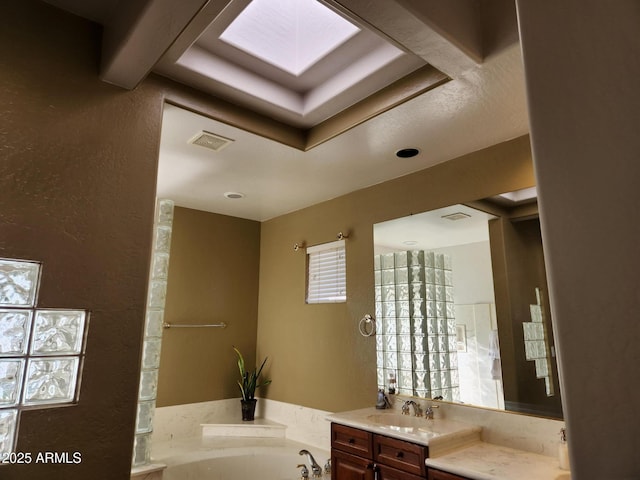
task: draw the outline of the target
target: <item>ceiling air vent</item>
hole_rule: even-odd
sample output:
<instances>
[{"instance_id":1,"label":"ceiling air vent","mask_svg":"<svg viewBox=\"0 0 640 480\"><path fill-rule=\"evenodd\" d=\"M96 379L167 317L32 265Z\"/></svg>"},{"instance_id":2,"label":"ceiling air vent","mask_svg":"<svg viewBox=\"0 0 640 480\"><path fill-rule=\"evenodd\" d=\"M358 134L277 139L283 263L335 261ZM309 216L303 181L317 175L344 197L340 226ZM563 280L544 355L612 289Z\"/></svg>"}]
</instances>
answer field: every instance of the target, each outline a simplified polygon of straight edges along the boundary
<instances>
[{"instance_id":1,"label":"ceiling air vent","mask_svg":"<svg viewBox=\"0 0 640 480\"><path fill-rule=\"evenodd\" d=\"M471 215L466 214L462 212L455 212L457 213L453 213L442 216L441 218L454 221L459 220L468 219L466 218L471 218Z\"/></svg>"},{"instance_id":2,"label":"ceiling air vent","mask_svg":"<svg viewBox=\"0 0 640 480\"><path fill-rule=\"evenodd\" d=\"M188 143L201 146L212 150L218 152L222 150L227 146L233 142L234 140L227 138L206 131L202 131L196 135L189 140Z\"/></svg>"}]
</instances>

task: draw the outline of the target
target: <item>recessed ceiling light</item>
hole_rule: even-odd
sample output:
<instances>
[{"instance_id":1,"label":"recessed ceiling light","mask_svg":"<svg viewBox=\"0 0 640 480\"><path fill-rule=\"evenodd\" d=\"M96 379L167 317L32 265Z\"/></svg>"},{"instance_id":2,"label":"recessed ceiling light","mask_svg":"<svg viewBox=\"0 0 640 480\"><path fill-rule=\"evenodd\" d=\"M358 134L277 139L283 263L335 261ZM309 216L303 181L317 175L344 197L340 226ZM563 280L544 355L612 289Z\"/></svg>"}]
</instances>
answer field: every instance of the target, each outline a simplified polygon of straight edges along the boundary
<instances>
[{"instance_id":1,"label":"recessed ceiling light","mask_svg":"<svg viewBox=\"0 0 640 480\"><path fill-rule=\"evenodd\" d=\"M396 156L400 158L410 158L415 156L419 154L420 150L416 148L406 148L399 150L396 152Z\"/></svg>"},{"instance_id":2,"label":"recessed ceiling light","mask_svg":"<svg viewBox=\"0 0 640 480\"><path fill-rule=\"evenodd\" d=\"M417 245L418 242L413 240L409 240L407 241L403 241L402 243L407 246L413 246Z\"/></svg>"},{"instance_id":3,"label":"recessed ceiling light","mask_svg":"<svg viewBox=\"0 0 640 480\"><path fill-rule=\"evenodd\" d=\"M240 199L245 197L246 196L242 193L236 192L225 192L224 195L226 198L231 199Z\"/></svg>"}]
</instances>

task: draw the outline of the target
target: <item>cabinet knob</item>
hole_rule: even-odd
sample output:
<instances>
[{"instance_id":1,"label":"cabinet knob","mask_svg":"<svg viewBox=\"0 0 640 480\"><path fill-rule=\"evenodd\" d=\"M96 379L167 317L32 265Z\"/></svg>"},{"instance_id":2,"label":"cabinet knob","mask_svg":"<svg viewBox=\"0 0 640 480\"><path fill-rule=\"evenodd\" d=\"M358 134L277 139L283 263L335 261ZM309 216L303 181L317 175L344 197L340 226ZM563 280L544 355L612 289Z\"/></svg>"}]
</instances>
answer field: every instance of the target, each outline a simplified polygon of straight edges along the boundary
<instances>
[{"instance_id":1,"label":"cabinet knob","mask_svg":"<svg viewBox=\"0 0 640 480\"><path fill-rule=\"evenodd\" d=\"M396 458L402 459L404 457L404 453L402 451L398 451L396 454Z\"/></svg>"},{"instance_id":2,"label":"cabinet knob","mask_svg":"<svg viewBox=\"0 0 640 480\"><path fill-rule=\"evenodd\" d=\"M354 442L356 442L354 438L350 438L348 441L348 443L352 445L356 443Z\"/></svg>"}]
</instances>

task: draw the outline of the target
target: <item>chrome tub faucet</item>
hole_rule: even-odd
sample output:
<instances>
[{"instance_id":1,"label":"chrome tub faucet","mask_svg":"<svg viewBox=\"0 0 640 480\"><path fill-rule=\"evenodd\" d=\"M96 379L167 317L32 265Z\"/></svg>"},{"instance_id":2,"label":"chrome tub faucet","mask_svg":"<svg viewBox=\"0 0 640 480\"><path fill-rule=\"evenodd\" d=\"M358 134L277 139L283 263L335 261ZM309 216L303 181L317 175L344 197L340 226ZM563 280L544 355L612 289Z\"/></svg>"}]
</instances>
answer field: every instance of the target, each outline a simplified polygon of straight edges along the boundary
<instances>
[{"instance_id":1,"label":"chrome tub faucet","mask_svg":"<svg viewBox=\"0 0 640 480\"><path fill-rule=\"evenodd\" d=\"M322 469L318 463L316 461L313 456L308 450L304 449L303 449L299 451L299 455L307 455L309 462L311 466L312 475L314 478L318 478L322 477Z\"/></svg>"}]
</instances>

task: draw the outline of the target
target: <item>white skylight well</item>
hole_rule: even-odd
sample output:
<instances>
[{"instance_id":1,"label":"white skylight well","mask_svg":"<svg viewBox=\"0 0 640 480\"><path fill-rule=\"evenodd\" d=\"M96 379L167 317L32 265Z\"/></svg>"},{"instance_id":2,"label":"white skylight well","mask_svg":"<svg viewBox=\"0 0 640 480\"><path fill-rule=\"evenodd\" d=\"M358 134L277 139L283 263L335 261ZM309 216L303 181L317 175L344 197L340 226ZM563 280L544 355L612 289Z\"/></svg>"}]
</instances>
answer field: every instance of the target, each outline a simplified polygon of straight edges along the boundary
<instances>
[{"instance_id":1,"label":"white skylight well","mask_svg":"<svg viewBox=\"0 0 640 480\"><path fill-rule=\"evenodd\" d=\"M223 41L238 48L296 76L301 74L321 59L359 32L359 28L330 9L315 0L253 0L219 37Z\"/></svg>"}]
</instances>

